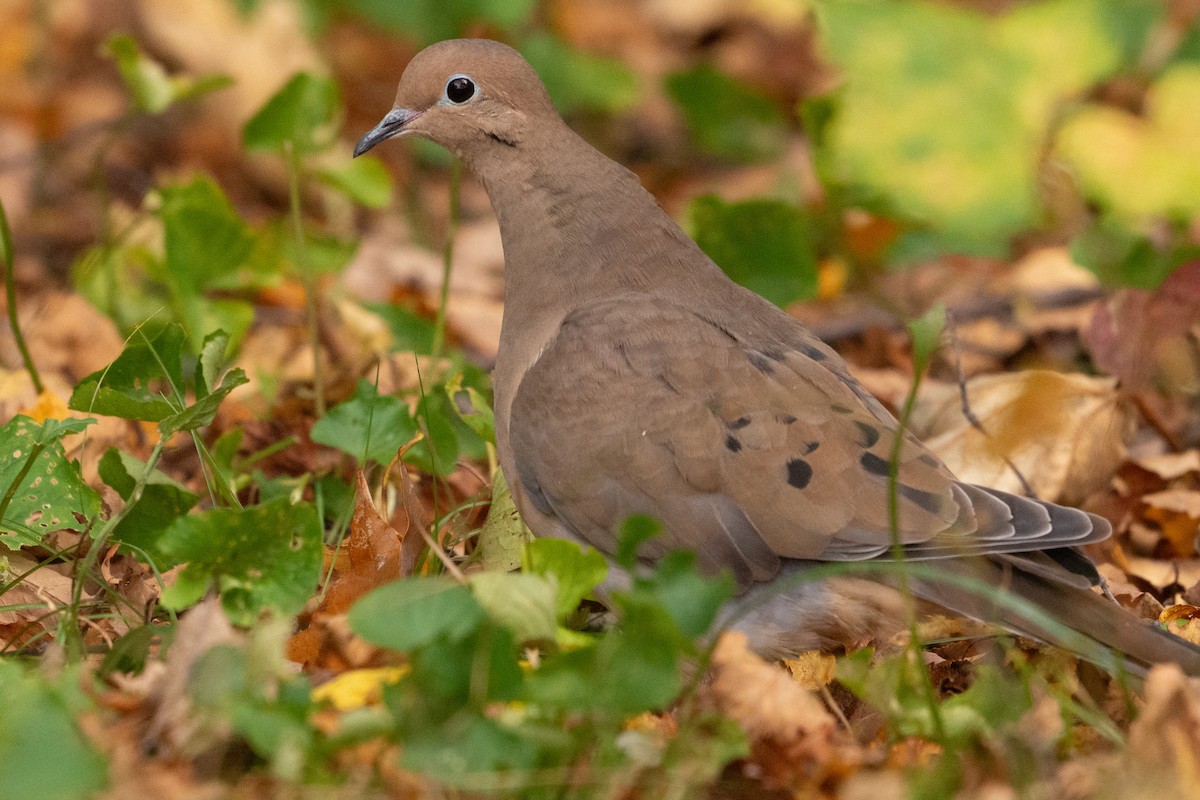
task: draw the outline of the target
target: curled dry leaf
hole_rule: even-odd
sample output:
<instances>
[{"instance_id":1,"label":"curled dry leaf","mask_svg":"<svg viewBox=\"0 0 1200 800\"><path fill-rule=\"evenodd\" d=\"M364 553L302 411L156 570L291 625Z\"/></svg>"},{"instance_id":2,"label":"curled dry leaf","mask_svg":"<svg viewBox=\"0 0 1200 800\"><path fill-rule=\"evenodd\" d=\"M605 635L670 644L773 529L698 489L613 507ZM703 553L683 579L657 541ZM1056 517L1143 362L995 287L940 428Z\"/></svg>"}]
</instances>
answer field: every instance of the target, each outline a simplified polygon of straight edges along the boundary
<instances>
[{"instance_id":1,"label":"curled dry leaf","mask_svg":"<svg viewBox=\"0 0 1200 800\"><path fill-rule=\"evenodd\" d=\"M926 443L962 480L1020 494L1025 490L1006 459L1017 468L1040 499L1076 504L1105 484L1123 459L1134 421L1126 403L1118 396L1115 380L1037 370L977 377L966 383L970 410L983 426L982 432L963 415L957 386L939 386L922 394L914 414L913 427Z\"/></svg>"},{"instance_id":2,"label":"curled dry leaf","mask_svg":"<svg viewBox=\"0 0 1200 800\"><path fill-rule=\"evenodd\" d=\"M348 534L344 543L348 564L337 567L334 578L326 595L322 610L334 614L346 611L354 601L371 589L401 577L400 560L401 542L407 531L398 531L380 516L373 503L370 488L361 469L358 469L356 484L355 506Z\"/></svg>"},{"instance_id":3,"label":"curled dry leaf","mask_svg":"<svg viewBox=\"0 0 1200 800\"><path fill-rule=\"evenodd\" d=\"M805 778L811 778L817 770L827 770L839 761L835 740L837 736L835 719L815 695L795 684L788 673L764 661L748 649L746 637L738 632L728 631L722 634L714 650L710 667L711 680L704 688L705 699L719 711L739 724L744 729L751 746L751 760L761 769L767 784L789 785Z\"/></svg>"},{"instance_id":4,"label":"curled dry leaf","mask_svg":"<svg viewBox=\"0 0 1200 800\"><path fill-rule=\"evenodd\" d=\"M1125 758L1128 770L1127 777L1132 783L1137 777L1170 793L1153 795L1160 797L1200 797L1200 680L1186 677L1176 664L1164 664L1153 667L1145 681L1145 707L1130 727ZM1137 796L1151 796L1138 792Z\"/></svg>"}]
</instances>

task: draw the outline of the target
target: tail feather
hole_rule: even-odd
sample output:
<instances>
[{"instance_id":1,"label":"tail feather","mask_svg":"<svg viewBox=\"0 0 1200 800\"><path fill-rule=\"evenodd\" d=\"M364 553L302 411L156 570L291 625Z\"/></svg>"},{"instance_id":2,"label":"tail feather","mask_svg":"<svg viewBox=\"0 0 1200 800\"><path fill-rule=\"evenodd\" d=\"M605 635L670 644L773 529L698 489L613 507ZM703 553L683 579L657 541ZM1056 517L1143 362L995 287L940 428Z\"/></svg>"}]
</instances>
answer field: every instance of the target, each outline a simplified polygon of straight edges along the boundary
<instances>
[{"instance_id":1,"label":"tail feather","mask_svg":"<svg viewBox=\"0 0 1200 800\"><path fill-rule=\"evenodd\" d=\"M1200 676L1200 648L1135 616L1093 591L1023 569L1021 560L992 557L946 561L938 567L961 578L970 578L1001 590L1005 597L1015 596L1034 606L1041 615L997 602L995 598L952 582L923 580L914 582L914 592L923 598L970 617L999 625L1013 632L1058 646L1107 669L1141 678L1154 663L1176 663L1189 675ZM1046 624L1046 617L1059 624Z\"/></svg>"}]
</instances>

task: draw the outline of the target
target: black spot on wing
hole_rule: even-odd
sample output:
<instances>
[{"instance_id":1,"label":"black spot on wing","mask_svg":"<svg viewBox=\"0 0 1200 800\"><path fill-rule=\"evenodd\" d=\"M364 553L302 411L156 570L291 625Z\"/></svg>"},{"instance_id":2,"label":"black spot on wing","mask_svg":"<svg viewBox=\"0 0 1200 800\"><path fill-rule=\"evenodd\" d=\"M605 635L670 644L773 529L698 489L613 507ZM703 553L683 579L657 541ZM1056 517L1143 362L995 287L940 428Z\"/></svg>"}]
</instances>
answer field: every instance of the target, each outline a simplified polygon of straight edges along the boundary
<instances>
[{"instance_id":1,"label":"black spot on wing","mask_svg":"<svg viewBox=\"0 0 1200 800\"><path fill-rule=\"evenodd\" d=\"M788 474L787 481L793 487L799 489L804 489L809 483L813 475L813 468L808 462L800 458L795 458L787 461L787 470Z\"/></svg>"},{"instance_id":2,"label":"black spot on wing","mask_svg":"<svg viewBox=\"0 0 1200 800\"><path fill-rule=\"evenodd\" d=\"M775 416L776 421L785 425L791 425L797 421L797 417L790 414L781 414Z\"/></svg>"},{"instance_id":3,"label":"black spot on wing","mask_svg":"<svg viewBox=\"0 0 1200 800\"><path fill-rule=\"evenodd\" d=\"M869 448L873 447L878 441L880 437L880 431L870 424L860 420L856 420L855 423L863 436L862 443L864 447Z\"/></svg>"},{"instance_id":4,"label":"black spot on wing","mask_svg":"<svg viewBox=\"0 0 1200 800\"><path fill-rule=\"evenodd\" d=\"M889 462L871 452L865 452L859 460L863 468L869 473L881 476L888 476L889 472Z\"/></svg>"},{"instance_id":5,"label":"black spot on wing","mask_svg":"<svg viewBox=\"0 0 1200 800\"><path fill-rule=\"evenodd\" d=\"M805 443L805 447L802 455L808 455L818 449L820 445L819 441L811 441Z\"/></svg>"},{"instance_id":6,"label":"black spot on wing","mask_svg":"<svg viewBox=\"0 0 1200 800\"><path fill-rule=\"evenodd\" d=\"M763 374L769 375L774 372L774 366L765 354L755 351L748 351L747 354L748 359L752 366Z\"/></svg>"},{"instance_id":7,"label":"black spot on wing","mask_svg":"<svg viewBox=\"0 0 1200 800\"><path fill-rule=\"evenodd\" d=\"M726 423L727 430L739 430L749 425L751 421L748 417L743 416Z\"/></svg>"},{"instance_id":8,"label":"black spot on wing","mask_svg":"<svg viewBox=\"0 0 1200 800\"><path fill-rule=\"evenodd\" d=\"M928 512L936 514L940 512L943 500L940 496L906 485L898 483L897 489L899 494L906 499Z\"/></svg>"},{"instance_id":9,"label":"black spot on wing","mask_svg":"<svg viewBox=\"0 0 1200 800\"><path fill-rule=\"evenodd\" d=\"M930 467L936 468L940 466L940 462L935 457L927 453L918 457L918 461Z\"/></svg>"},{"instance_id":10,"label":"black spot on wing","mask_svg":"<svg viewBox=\"0 0 1200 800\"><path fill-rule=\"evenodd\" d=\"M801 345L798 349L803 355L814 361L823 361L828 359L828 355L817 347L810 345Z\"/></svg>"},{"instance_id":11,"label":"black spot on wing","mask_svg":"<svg viewBox=\"0 0 1200 800\"><path fill-rule=\"evenodd\" d=\"M851 414L854 412L851 408L838 404L834 404L830 406L830 410L840 414Z\"/></svg>"},{"instance_id":12,"label":"black spot on wing","mask_svg":"<svg viewBox=\"0 0 1200 800\"><path fill-rule=\"evenodd\" d=\"M725 446L730 452L737 453L742 449L742 445L740 441L731 435L727 435L725 441Z\"/></svg>"}]
</instances>

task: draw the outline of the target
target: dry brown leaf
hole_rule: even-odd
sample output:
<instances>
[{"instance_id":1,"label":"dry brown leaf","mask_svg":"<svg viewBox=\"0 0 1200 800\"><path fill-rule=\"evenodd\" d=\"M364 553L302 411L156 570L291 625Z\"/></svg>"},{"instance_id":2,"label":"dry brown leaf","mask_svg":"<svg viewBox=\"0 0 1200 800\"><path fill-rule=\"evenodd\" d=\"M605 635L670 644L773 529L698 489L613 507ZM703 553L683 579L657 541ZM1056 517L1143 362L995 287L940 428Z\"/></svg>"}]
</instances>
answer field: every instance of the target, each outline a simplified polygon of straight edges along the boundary
<instances>
[{"instance_id":1,"label":"dry brown leaf","mask_svg":"<svg viewBox=\"0 0 1200 800\"><path fill-rule=\"evenodd\" d=\"M1176 664L1162 664L1152 668L1146 679L1144 691L1145 707L1130 727L1125 758L1130 777L1135 775L1162 789L1171 788L1171 793L1154 795L1160 797L1200 797L1200 680L1186 677Z\"/></svg>"},{"instance_id":2,"label":"dry brown leaf","mask_svg":"<svg viewBox=\"0 0 1200 800\"><path fill-rule=\"evenodd\" d=\"M242 636L232 628L215 597L204 601L182 616L174 643L167 656L164 669L149 673L154 676L153 683L146 687L150 719L142 738L143 742L161 752L164 748L178 752L189 744L195 745L195 738L201 731L201 725L193 713L187 690L194 665L203 655L219 645L234 644L241 641Z\"/></svg>"},{"instance_id":3,"label":"dry brown leaf","mask_svg":"<svg viewBox=\"0 0 1200 800\"><path fill-rule=\"evenodd\" d=\"M1026 333L1038 334L1050 331L1082 331L1089 325L1094 313L1095 303L1052 304L1049 308L1038 304L1039 297L1064 293L1095 291L1100 285L1095 274L1075 262L1065 246L1034 250L1013 266L1011 280L1018 294L1015 304L1016 319Z\"/></svg>"},{"instance_id":4,"label":"dry brown leaf","mask_svg":"<svg viewBox=\"0 0 1200 800\"><path fill-rule=\"evenodd\" d=\"M1135 390L1149 387L1153 382L1191 394L1200 393L1200 370L1195 361L1194 344L1187 339L1200 319L1200 260L1179 265L1156 290L1124 289L1118 292L1105 304L1099 307L1085 338L1097 365L1121 380L1127 389Z\"/></svg>"},{"instance_id":5,"label":"dry brown leaf","mask_svg":"<svg viewBox=\"0 0 1200 800\"><path fill-rule=\"evenodd\" d=\"M363 471L359 468L356 479L355 505L348 533L343 545L347 558L336 566L334 576L319 610L334 614L345 612L359 598L375 587L401 577L400 562L401 541L405 537L380 516L374 505L371 492Z\"/></svg>"},{"instance_id":6,"label":"dry brown leaf","mask_svg":"<svg viewBox=\"0 0 1200 800\"><path fill-rule=\"evenodd\" d=\"M913 429L961 480L1021 494L1025 489L1005 459L1015 464L1039 498L1070 503L1081 502L1089 493L1106 484L1124 457L1127 439L1132 435L1133 419L1126 404L1118 397L1113 379L1037 370L977 377L966 383L970 408L987 433L982 433L963 416L958 386L938 386L922 393L914 415Z\"/></svg>"},{"instance_id":7,"label":"dry brown leaf","mask_svg":"<svg viewBox=\"0 0 1200 800\"><path fill-rule=\"evenodd\" d=\"M35 568L38 563L19 550L7 554L7 573L4 577L5 582L19 575L26 576L2 594L3 606L29 605L33 608L0 611L0 625L24 625L56 612L71 602L73 582L69 576L62 574L59 570L71 569L69 565L47 565ZM91 599L92 595L84 594L85 602Z\"/></svg>"},{"instance_id":8,"label":"dry brown leaf","mask_svg":"<svg viewBox=\"0 0 1200 800\"><path fill-rule=\"evenodd\" d=\"M1193 449L1177 453L1166 453L1132 460L1136 465L1156 475L1166 481L1170 481L1192 473L1200 473L1200 450Z\"/></svg>"},{"instance_id":9,"label":"dry brown leaf","mask_svg":"<svg viewBox=\"0 0 1200 800\"><path fill-rule=\"evenodd\" d=\"M817 651L808 651L793 659L785 659L783 663L791 674L794 682L802 688L808 691L818 691L832 683L836 676L836 659L833 655Z\"/></svg>"},{"instance_id":10,"label":"dry brown leaf","mask_svg":"<svg viewBox=\"0 0 1200 800\"><path fill-rule=\"evenodd\" d=\"M842 759L838 757L836 720L817 697L796 684L786 672L764 661L748 649L746 636L734 630L722 634L714 650L710 667L710 681L704 688L704 699L724 715L736 721L745 731L751 747L751 761L761 769L767 785L790 785L841 764Z\"/></svg>"},{"instance_id":11,"label":"dry brown leaf","mask_svg":"<svg viewBox=\"0 0 1200 800\"><path fill-rule=\"evenodd\" d=\"M313 41L306 31L303 15L298 7L283 0L269 0L255 4L251 11L242 11L223 0L193 0L184 4L170 0L140 0L137 4L144 34L160 52L192 74L222 73L233 77L233 83L207 106L208 111L235 132L240 132L241 127L282 84L298 71L323 72L324 67Z\"/></svg>"},{"instance_id":12,"label":"dry brown leaf","mask_svg":"<svg viewBox=\"0 0 1200 800\"><path fill-rule=\"evenodd\" d=\"M1193 556L1198 552L1197 545L1200 540L1200 491L1193 489L1168 489L1143 496L1142 500L1146 507L1143 517L1156 523L1163 538L1171 547L1170 555L1183 556Z\"/></svg>"},{"instance_id":13,"label":"dry brown leaf","mask_svg":"<svg viewBox=\"0 0 1200 800\"><path fill-rule=\"evenodd\" d=\"M1165 587L1176 585L1187 587L1200 582L1200 558L1183 558L1169 559L1138 557L1129 557L1125 559L1124 568L1129 575L1142 580L1155 587Z\"/></svg>"}]
</instances>

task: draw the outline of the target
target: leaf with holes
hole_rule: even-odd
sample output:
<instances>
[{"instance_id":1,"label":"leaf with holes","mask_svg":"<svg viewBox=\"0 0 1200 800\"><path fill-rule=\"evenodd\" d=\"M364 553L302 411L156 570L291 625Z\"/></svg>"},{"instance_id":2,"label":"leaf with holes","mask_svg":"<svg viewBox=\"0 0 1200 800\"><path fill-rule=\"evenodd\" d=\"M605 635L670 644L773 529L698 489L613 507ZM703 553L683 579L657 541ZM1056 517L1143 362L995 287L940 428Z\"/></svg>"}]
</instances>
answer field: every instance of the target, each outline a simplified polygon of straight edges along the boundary
<instances>
[{"instance_id":1,"label":"leaf with holes","mask_svg":"<svg viewBox=\"0 0 1200 800\"><path fill-rule=\"evenodd\" d=\"M45 535L60 530L83 530L100 511L100 497L83 480L78 463L67 458L60 439L63 434L80 431L92 420L70 420L70 426L54 419L41 426L29 417L18 415L0 428L0 488L0 543L13 548L41 544Z\"/></svg>"},{"instance_id":2,"label":"leaf with holes","mask_svg":"<svg viewBox=\"0 0 1200 800\"><path fill-rule=\"evenodd\" d=\"M299 612L317 585L322 561L321 527L315 508L308 504L293 504L286 498L279 498L260 505L241 509L218 509L177 518L159 540L159 549L173 562L187 564L161 598L167 608L182 609L199 600L210 585L217 584L223 608L234 623L244 625L252 623L263 610L270 608L289 615Z\"/></svg>"}]
</instances>

